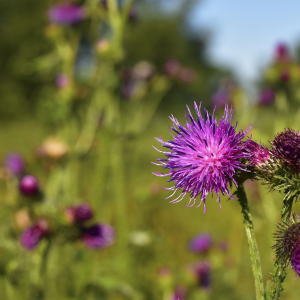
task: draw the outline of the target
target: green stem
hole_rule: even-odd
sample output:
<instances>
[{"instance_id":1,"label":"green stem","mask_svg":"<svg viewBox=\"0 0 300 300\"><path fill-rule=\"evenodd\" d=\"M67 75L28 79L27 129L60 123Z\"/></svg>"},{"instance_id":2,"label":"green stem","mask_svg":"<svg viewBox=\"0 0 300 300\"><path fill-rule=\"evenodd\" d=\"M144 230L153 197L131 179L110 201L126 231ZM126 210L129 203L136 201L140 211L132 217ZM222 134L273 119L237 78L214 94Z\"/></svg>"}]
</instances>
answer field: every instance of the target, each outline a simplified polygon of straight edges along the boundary
<instances>
[{"instance_id":1,"label":"green stem","mask_svg":"<svg viewBox=\"0 0 300 300\"><path fill-rule=\"evenodd\" d=\"M246 231L248 242L249 251L252 264L252 268L254 277L256 294L256 300L264 300L264 291L262 275L261 266L258 249L256 241L253 223L247 198L243 185L239 183L237 191L238 200L242 208L242 212L244 219L244 223Z\"/></svg>"},{"instance_id":2,"label":"green stem","mask_svg":"<svg viewBox=\"0 0 300 300\"><path fill-rule=\"evenodd\" d=\"M282 284L286 276L286 268L283 262L277 262L279 263L275 263L275 266L272 275L272 279L271 298L269 299L276 300L280 299L280 296L283 289ZM281 219L283 222L287 222L291 216L291 214L293 203L293 197L291 198L283 201L283 206L281 212Z\"/></svg>"}]
</instances>

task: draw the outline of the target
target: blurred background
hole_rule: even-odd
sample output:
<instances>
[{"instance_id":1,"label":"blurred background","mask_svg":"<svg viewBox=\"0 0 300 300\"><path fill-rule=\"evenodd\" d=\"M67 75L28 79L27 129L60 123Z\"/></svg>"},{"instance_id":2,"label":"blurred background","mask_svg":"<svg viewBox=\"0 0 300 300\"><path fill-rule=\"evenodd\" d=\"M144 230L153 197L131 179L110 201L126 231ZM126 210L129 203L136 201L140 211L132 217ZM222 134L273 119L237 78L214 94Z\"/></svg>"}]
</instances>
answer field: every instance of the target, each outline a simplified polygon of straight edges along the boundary
<instances>
[{"instance_id":1,"label":"blurred background","mask_svg":"<svg viewBox=\"0 0 300 300\"><path fill-rule=\"evenodd\" d=\"M3 162L0 174L0 273L1 299L192 299L255 299L254 284L240 207L237 202L223 197L221 211L215 199L207 198L207 212L203 215L203 207L184 208L186 200L171 206L165 198L170 195L160 186L171 186L165 178L155 177L152 173L161 169L150 163L163 156L152 148L161 146L153 137L170 138L171 113L183 123L187 104L192 110L194 101L211 110L215 107L217 116L222 117L225 103L233 106L239 129L246 129L253 123L252 140L268 145L274 134L288 127L300 130L300 26L297 14L300 4L278 1L252 2L209 0L137 0L133 1L99 0L71 1L5 0L0 2L0 86L1 158ZM272 236L279 220L282 196L248 180L245 185L254 219L265 282L270 279L273 266ZM281 299L297 299L299 288L293 272L289 270Z\"/></svg>"}]
</instances>

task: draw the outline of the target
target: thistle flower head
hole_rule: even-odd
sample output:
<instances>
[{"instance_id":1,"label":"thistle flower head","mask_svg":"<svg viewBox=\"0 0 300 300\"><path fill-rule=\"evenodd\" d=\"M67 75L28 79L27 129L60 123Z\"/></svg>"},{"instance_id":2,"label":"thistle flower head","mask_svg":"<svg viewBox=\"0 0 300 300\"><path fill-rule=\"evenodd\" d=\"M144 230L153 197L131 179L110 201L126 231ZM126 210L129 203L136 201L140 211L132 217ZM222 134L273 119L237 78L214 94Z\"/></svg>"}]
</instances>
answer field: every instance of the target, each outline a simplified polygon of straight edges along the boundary
<instances>
[{"instance_id":1,"label":"thistle flower head","mask_svg":"<svg viewBox=\"0 0 300 300\"><path fill-rule=\"evenodd\" d=\"M174 293L172 294L170 298L167 299L169 300L185 300L186 298L187 291L185 287L183 286L177 286L175 289Z\"/></svg>"},{"instance_id":2,"label":"thistle flower head","mask_svg":"<svg viewBox=\"0 0 300 300\"><path fill-rule=\"evenodd\" d=\"M23 247L28 250L33 250L37 246L41 239L47 235L48 235L49 231L49 226L47 221L43 219L40 219L32 226L24 230L20 238L20 242Z\"/></svg>"},{"instance_id":3,"label":"thistle flower head","mask_svg":"<svg viewBox=\"0 0 300 300\"><path fill-rule=\"evenodd\" d=\"M259 168L261 166L267 163L267 162L270 158L270 150L266 147L251 140L248 144L247 149L249 151L250 157L248 158L249 162L249 165Z\"/></svg>"},{"instance_id":4,"label":"thistle flower head","mask_svg":"<svg viewBox=\"0 0 300 300\"><path fill-rule=\"evenodd\" d=\"M208 193L216 193L220 203L220 193L224 195L227 194L230 198L234 198L229 189L233 184L238 185L234 177L238 170L246 171L246 166L241 160L250 157L246 150L250 140L244 142L242 141L248 132L250 128L245 132L241 131L237 133L236 126L232 126L233 110L229 110L227 104L223 116L218 124L214 114L209 114L204 108L204 119L200 113L201 103L199 108L195 102L195 108L197 115L197 120L194 119L188 107L188 119L186 118L186 125L181 126L178 121L174 116L169 117L173 123L172 130L177 134L173 139L166 142L160 138L156 138L162 145L171 150L167 152L154 149L166 155L166 159L158 159L160 165L165 169L169 169L169 173L165 174L154 172L156 176L169 176L176 186L166 189L174 192L170 197L172 197L178 190L181 191L179 197L171 201L173 203L181 201L188 193L191 197L187 206L194 206L197 196L200 196L200 206L203 201L205 213L205 203Z\"/></svg>"},{"instance_id":5,"label":"thistle flower head","mask_svg":"<svg viewBox=\"0 0 300 300\"><path fill-rule=\"evenodd\" d=\"M115 232L114 228L108 225L100 223L99 223L90 227L84 228L83 229L82 235L82 239L86 246L90 249L102 249L110 246L114 243L115 239Z\"/></svg>"},{"instance_id":6,"label":"thistle flower head","mask_svg":"<svg viewBox=\"0 0 300 300\"><path fill-rule=\"evenodd\" d=\"M86 12L83 6L68 2L62 2L51 7L48 11L48 17L50 21L51 22L55 24L62 25L72 25L77 23L81 21L85 18Z\"/></svg>"},{"instance_id":7,"label":"thistle flower head","mask_svg":"<svg viewBox=\"0 0 300 300\"><path fill-rule=\"evenodd\" d=\"M292 256L291 263L292 268L300 277L300 245L299 245L294 252Z\"/></svg>"},{"instance_id":8,"label":"thistle flower head","mask_svg":"<svg viewBox=\"0 0 300 300\"><path fill-rule=\"evenodd\" d=\"M211 265L209 261L204 260L197 262L193 267L193 272L197 279L199 287L203 289L210 289L211 285Z\"/></svg>"},{"instance_id":9,"label":"thistle flower head","mask_svg":"<svg viewBox=\"0 0 300 300\"><path fill-rule=\"evenodd\" d=\"M281 222L278 226L278 230L274 236L276 242L273 248L275 249L276 257L276 262L281 262L286 266L290 263L292 264L292 268L300 275L300 226L299 219L294 215L286 222Z\"/></svg>"},{"instance_id":10,"label":"thistle flower head","mask_svg":"<svg viewBox=\"0 0 300 300\"><path fill-rule=\"evenodd\" d=\"M19 187L20 191L24 196L28 196L28 197L37 195L37 194L39 190L39 185L38 181L36 177L32 175L26 175L20 180Z\"/></svg>"},{"instance_id":11,"label":"thistle flower head","mask_svg":"<svg viewBox=\"0 0 300 300\"><path fill-rule=\"evenodd\" d=\"M275 136L273 141L271 142L272 146L272 152L275 157L287 163L290 168L296 173L299 174L300 172L300 132L292 129L285 129L285 131L279 133Z\"/></svg>"},{"instance_id":12,"label":"thistle flower head","mask_svg":"<svg viewBox=\"0 0 300 300\"><path fill-rule=\"evenodd\" d=\"M189 243L189 248L191 252L198 253L204 253L210 250L212 246L212 238L210 234L206 233L202 233L194 237Z\"/></svg>"},{"instance_id":13,"label":"thistle flower head","mask_svg":"<svg viewBox=\"0 0 300 300\"><path fill-rule=\"evenodd\" d=\"M5 158L4 161L4 165L13 175L18 176L22 174L25 170L25 162L23 156L18 153L14 152L10 152Z\"/></svg>"},{"instance_id":14,"label":"thistle flower head","mask_svg":"<svg viewBox=\"0 0 300 300\"><path fill-rule=\"evenodd\" d=\"M273 104L275 100L275 95L276 97L274 90L271 88L267 88L266 86L261 92L259 96L259 105L266 106Z\"/></svg>"},{"instance_id":15,"label":"thistle flower head","mask_svg":"<svg viewBox=\"0 0 300 300\"><path fill-rule=\"evenodd\" d=\"M93 212L89 204L87 203L80 203L80 204L72 206L69 207L65 209L65 214L68 220L71 224L78 223L82 223L89 220L93 217Z\"/></svg>"}]
</instances>

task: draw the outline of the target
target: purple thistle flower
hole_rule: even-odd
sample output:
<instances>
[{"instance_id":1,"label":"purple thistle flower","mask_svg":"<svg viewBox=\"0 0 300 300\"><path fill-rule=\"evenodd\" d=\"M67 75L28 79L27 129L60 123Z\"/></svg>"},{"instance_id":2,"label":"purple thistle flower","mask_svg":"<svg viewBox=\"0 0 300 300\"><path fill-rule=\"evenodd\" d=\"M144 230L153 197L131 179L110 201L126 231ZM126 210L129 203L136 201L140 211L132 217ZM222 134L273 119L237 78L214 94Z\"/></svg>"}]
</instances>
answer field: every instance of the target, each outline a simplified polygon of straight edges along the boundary
<instances>
[{"instance_id":1,"label":"purple thistle flower","mask_svg":"<svg viewBox=\"0 0 300 300\"><path fill-rule=\"evenodd\" d=\"M203 253L207 252L211 249L213 241L211 235L207 233L203 233L194 237L189 243L189 248L191 252L198 253Z\"/></svg>"},{"instance_id":2,"label":"purple thistle flower","mask_svg":"<svg viewBox=\"0 0 300 300\"><path fill-rule=\"evenodd\" d=\"M291 169L295 171L297 174L300 173L300 132L292 129L285 129L285 131L279 133L275 136L273 141L271 142L272 146L272 152L275 157L285 162L289 165Z\"/></svg>"},{"instance_id":3,"label":"purple thistle flower","mask_svg":"<svg viewBox=\"0 0 300 300\"><path fill-rule=\"evenodd\" d=\"M275 93L273 89L269 88L264 88L261 92L259 98L259 105L266 106L273 104L275 100Z\"/></svg>"},{"instance_id":4,"label":"purple thistle flower","mask_svg":"<svg viewBox=\"0 0 300 300\"><path fill-rule=\"evenodd\" d=\"M249 151L250 157L248 158L249 162L249 166L250 165L254 167L259 167L267 163L267 162L270 158L270 150L266 147L251 140L248 144L247 149Z\"/></svg>"},{"instance_id":5,"label":"purple thistle flower","mask_svg":"<svg viewBox=\"0 0 300 300\"><path fill-rule=\"evenodd\" d=\"M23 247L28 250L33 250L37 246L41 239L48 235L49 231L49 227L47 221L43 219L41 219L36 222L33 226L26 229L22 233L20 238L20 242Z\"/></svg>"},{"instance_id":6,"label":"purple thistle flower","mask_svg":"<svg viewBox=\"0 0 300 300\"><path fill-rule=\"evenodd\" d=\"M85 18L86 12L83 6L68 2L64 2L55 5L51 7L48 11L48 17L50 21L51 22L55 24L62 25L72 25L77 23L81 21Z\"/></svg>"},{"instance_id":7,"label":"purple thistle flower","mask_svg":"<svg viewBox=\"0 0 300 300\"><path fill-rule=\"evenodd\" d=\"M297 274L300 275L300 225L298 217L294 215L286 222L282 222L278 224L278 230L274 236L276 241L275 245L271 248L275 249L276 257L276 262L282 262L285 267L291 262L292 267Z\"/></svg>"},{"instance_id":8,"label":"purple thistle flower","mask_svg":"<svg viewBox=\"0 0 300 300\"><path fill-rule=\"evenodd\" d=\"M211 265L208 261L204 260L203 260L201 261L200 261L193 266L193 272L196 277L200 288L208 290L211 286Z\"/></svg>"},{"instance_id":9,"label":"purple thistle flower","mask_svg":"<svg viewBox=\"0 0 300 300\"><path fill-rule=\"evenodd\" d=\"M39 190L39 185L38 181L36 177L32 175L26 175L20 180L19 187L19 188L21 192L24 196L33 196L37 194Z\"/></svg>"},{"instance_id":10,"label":"purple thistle flower","mask_svg":"<svg viewBox=\"0 0 300 300\"><path fill-rule=\"evenodd\" d=\"M84 228L83 227L82 237L83 241L85 244L89 249L102 249L110 246L114 243L115 239L115 232L114 228L108 225L99 223L90 227Z\"/></svg>"},{"instance_id":11,"label":"purple thistle flower","mask_svg":"<svg viewBox=\"0 0 300 300\"><path fill-rule=\"evenodd\" d=\"M187 292L185 287L183 286L177 286L175 289L174 293L171 296L168 300L185 300L186 298L186 296Z\"/></svg>"},{"instance_id":12,"label":"purple thistle flower","mask_svg":"<svg viewBox=\"0 0 300 300\"><path fill-rule=\"evenodd\" d=\"M174 58L171 58L167 60L164 65L164 71L166 75L172 77L176 76L179 72L181 67L179 62L178 60Z\"/></svg>"},{"instance_id":13,"label":"purple thistle flower","mask_svg":"<svg viewBox=\"0 0 300 300\"><path fill-rule=\"evenodd\" d=\"M14 152L10 152L5 158L4 161L4 165L13 175L18 176L22 174L24 172L25 168L25 162L23 156L18 153Z\"/></svg>"},{"instance_id":14,"label":"purple thistle flower","mask_svg":"<svg viewBox=\"0 0 300 300\"><path fill-rule=\"evenodd\" d=\"M284 61L288 60L290 55L289 56L289 51L288 47L285 43L281 42L276 46L275 52L275 56L277 61Z\"/></svg>"},{"instance_id":15,"label":"purple thistle flower","mask_svg":"<svg viewBox=\"0 0 300 300\"><path fill-rule=\"evenodd\" d=\"M56 83L57 88L59 89L63 89L69 86L70 84L70 80L67 74L63 73L59 73L56 77L55 81Z\"/></svg>"},{"instance_id":16,"label":"purple thistle flower","mask_svg":"<svg viewBox=\"0 0 300 300\"><path fill-rule=\"evenodd\" d=\"M291 261L292 268L300 277L300 243L299 245L295 251L293 253Z\"/></svg>"},{"instance_id":17,"label":"purple thistle flower","mask_svg":"<svg viewBox=\"0 0 300 300\"><path fill-rule=\"evenodd\" d=\"M89 204L87 203L80 203L80 204L72 206L69 207L65 209L65 213L69 222L72 224L77 223L81 223L89 220L92 219L93 215L93 212Z\"/></svg>"},{"instance_id":18,"label":"purple thistle flower","mask_svg":"<svg viewBox=\"0 0 300 300\"><path fill-rule=\"evenodd\" d=\"M224 195L227 194L230 198L234 198L229 189L233 183L237 186L237 182L234 178L238 170L247 171L245 166L241 161L241 159L247 158L251 155L245 151L250 140L242 141L250 129L245 132L236 132L236 126L232 126L233 110L229 110L226 104L224 114L218 126L216 118L204 109L204 119L200 113L201 103L199 108L195 102L195 109L197 113L197 120L195 121L188 106L188 116L189 120L186 119L186 125L181 126L176 118L172 115L170 118L173 123L173 130L178 136L173 136L173 140L165 142L160 138L155 138L161 143L163 147L170 149L170 152L161 151L155 148L158 151L166 155L166 159L158 159L161 166L166 169L170 169L168 174L164 174L157 172L152 173L158 176L171 176L170 181L174 181L175 186L166 189L174 193L167 198L171 197L179 190L181 191L180 196L170 202L175 203L180 201L189 193L191 198L187 206L191 207L195 204L197 196L200 196L200 203L197 207L204 201L204 213L206 210L205 203L208 193L216 192L220 203L220 193Z\"/></svg>"},{"instance_id":19,"label":"purple thistle flower","mask_svg":"<svg viewBox=\"0 0 300 300\"><path fill-rule=\"evenodd\" d=\"M180 71L179 76L179 78L183 83L188 84L192 83L195 79L196 78L196 74L195 71L190 68L184 68Z\"/></svg>"},{"instance_id":20,"label":"purple thistle flower","mask_svg":"<svg viewBox=\"0 0 300 300\"><path fill-rule=\"evenodd\" d=\"M289 81L289 80L291 76L290 77L290 72L287 70L283 70L280 74L280 79L282 82L286 82Z\"/></svg>"}]
</instances>

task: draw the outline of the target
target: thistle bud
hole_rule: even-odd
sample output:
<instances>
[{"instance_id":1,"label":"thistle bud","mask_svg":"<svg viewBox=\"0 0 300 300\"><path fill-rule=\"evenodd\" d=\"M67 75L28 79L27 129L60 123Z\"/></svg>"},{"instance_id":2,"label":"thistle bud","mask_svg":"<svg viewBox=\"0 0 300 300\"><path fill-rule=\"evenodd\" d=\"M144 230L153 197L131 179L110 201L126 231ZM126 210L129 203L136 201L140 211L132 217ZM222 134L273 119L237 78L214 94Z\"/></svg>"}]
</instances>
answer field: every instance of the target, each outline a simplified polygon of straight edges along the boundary
<instances>
[{"instance_id":1,"label":"thistle bud","mask_svg":"<svg viewBox=\"0 0 300 300\"><path fill-rule=\"evenodd\" d=\"M28 250L32 250L35 249L38 244L42 238L43 238L49 234L49 227L48 222L44 219L39 219L33 226L28 228L24 230L20 238L20 242L23 247Z\"/></svg>"},{"instance_id":2,"label":"thistle bud","mask_svg":"<svg viewBox=\"0 0 300 300\"><path fill-rule=\"evenodd\" d=\"M80 203L80 204L72 206L69 207L65 209L65 214L69 222L69 223L73 224L78 223L82 223L91 219L92 219L93 215L93 212L89 204L87 203Z\"/></svg>"},{"instance_id":3,"label":"thistle bud","mask_svg":"<svg viewBox=\"0 0 300 300\"><path fill-rule=\"evenodd\" d=\"M85 245L90 249L102 249L110 246L114 243L115 239L115 229L112 227L108 225L101 223L99 223L92 226L91 227L83 228L82 235L82 239Z\"/></svg>"},{"instance_id":4,"label":"thistle bud","mask_svg":"<svg viewBox=\"0 0 300 300\"><path fill-rule=\"evenodd\" d=\"M276 257L276 262L282 262L286 267L290 263L295 272L300 276L300 224L298 219L294 214L287 222L283 222L278 225L278 230L274 236L276 241L275 245L272 247L275 249Z\"/></svg>"},{"instance_id":5,"label":"thistle bud","mask_svg":"<svg viewBox=\"0 0 300 300\"><path fill-rule=\"evenodd\" d=\"M201 254L199 253L204 253L208 252L211 248L213 243L211 235L207 233L203 233L194 237L189 243L189 247L190 251L196 253Z\"/></svg>"},{"instance_id":6,"label":"thistle bud","mask_svg":"<svg viewBox=\"0 0 300 300\"><path fill-rule=\"evenodd\" d=\"M32 175L25 175L21 180L19 184L19 188L21 192L24 196L34 196L38 193L39 189L39 185L38 181L36 177Z\"/></svg>"}]
</instances>

